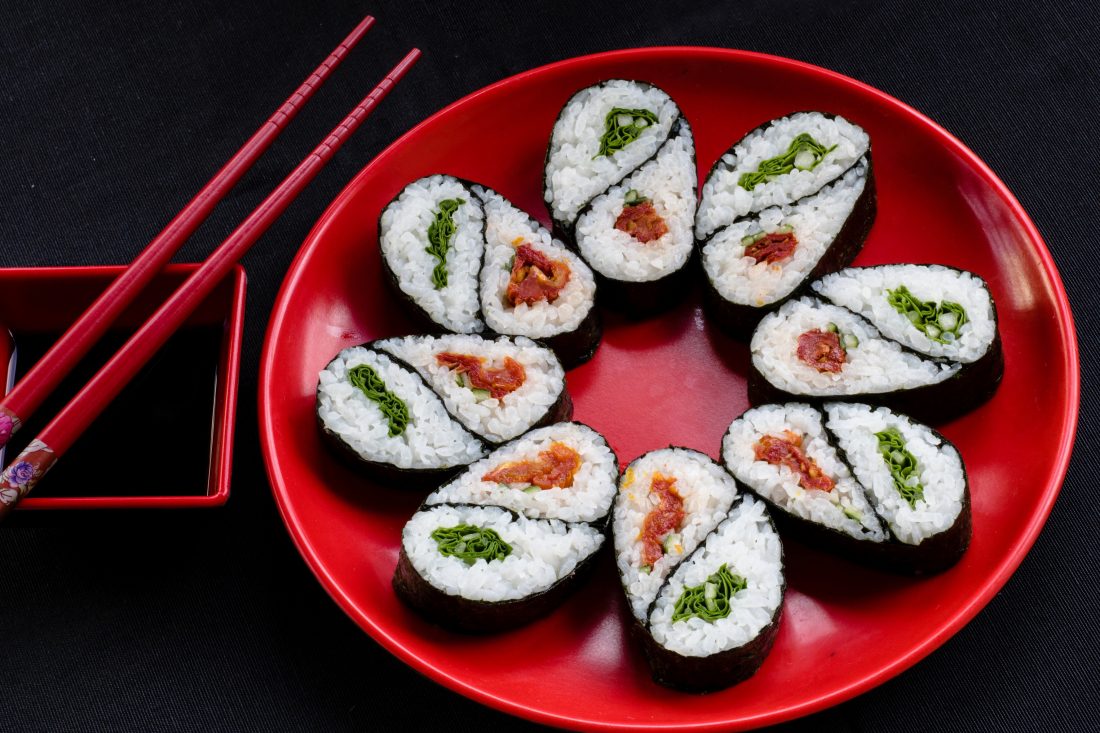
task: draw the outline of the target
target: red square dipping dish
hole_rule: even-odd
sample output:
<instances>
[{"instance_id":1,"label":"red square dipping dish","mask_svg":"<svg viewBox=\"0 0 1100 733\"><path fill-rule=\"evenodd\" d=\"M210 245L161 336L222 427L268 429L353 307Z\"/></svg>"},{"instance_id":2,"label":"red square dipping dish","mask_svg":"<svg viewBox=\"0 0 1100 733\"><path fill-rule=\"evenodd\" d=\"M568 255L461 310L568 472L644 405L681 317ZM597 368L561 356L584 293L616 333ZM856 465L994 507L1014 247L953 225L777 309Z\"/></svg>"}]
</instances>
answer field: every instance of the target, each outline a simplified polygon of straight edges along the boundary
<instances>
[{"instance_id":1,"label":"red square dipping dish","mask_svg":"<svg viewBox=\"0 0 1100 733\"><path fill-rule=\"evenodd\" d=\"M16 509L23 513L40 510L210 507L225 504L229 494L246 284L244 270L238 265L78 440ZM125 268L115 266L0 269L0 370L0 386L6 390L26 373L76 318ZM177 264L161 272L13 438L7 446L7 457L16 456L178 286L199 267L194 264Z\"/></svg>"}]
</instances>

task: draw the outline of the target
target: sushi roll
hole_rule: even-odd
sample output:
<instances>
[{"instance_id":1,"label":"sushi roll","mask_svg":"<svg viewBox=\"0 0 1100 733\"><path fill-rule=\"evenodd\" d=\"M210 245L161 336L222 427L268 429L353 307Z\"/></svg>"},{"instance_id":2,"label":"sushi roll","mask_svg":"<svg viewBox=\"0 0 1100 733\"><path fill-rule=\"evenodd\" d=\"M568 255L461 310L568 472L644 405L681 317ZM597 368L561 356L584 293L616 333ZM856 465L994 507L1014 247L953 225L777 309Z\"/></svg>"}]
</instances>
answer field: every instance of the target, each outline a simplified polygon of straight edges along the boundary
<instances>
[{"instance_id":1,"label":"sushi roll","mask_svg":"<svg viewBox=\"0 0 1100 733\"><path fill-rule=\"evenodd\" d=\"M995 390L1003 375L1004 363L995 305L987 284L977 274L940 265L899 264L846 269L829 275L812 284L813 292L824 299L857 313L871 322L885 337L895 340L907 348L928 356L950 360L962 364L960 380L967 382L971 391L987 396Z\"/></svg>"},{"instance_id":2,"label":"sushi roll","mask_svg":"<svg viewBox=\"0 0 1100 733\"><path fill-rule=\"evenodd\" d=\"M566 389L564 369L553 351L524 337L502 337L490 339L475 335L454 334L437 336L406 336L373 342L373 346L412 367L442 399L448 411L467 429L493 444L503 443L535 427L567 420L572 416L572 402Z\"/></svg>"},{"instance_id":3,"label":"sushi roll","mask_svg":"<svg viewBox=\"0 0 1100 733\"><path fill-rule=\"evenodd\" d=\"M617 183L656 154L668 137L681 113L674 101L661 89L645 82L613 79L579 90L567 101L553 127L546 157L544 173L544 195L556 232L566 240L571 240L577 216L588 203Z\"/></svg>"},{"instance_id":4,"label":"sushi roll","mask_svg":"<svg viewBox=\"0 0 1100 733\"><path fill-rule=\"evenodd\" d=\"M856 556L873 553L872 547L889 541L889 533L870 503L865 491L831 441L831 436L826 432L822 412L809 404L789 403L752 408L732 422L722 440L722 462L741 485L768 503L781 527L790 528L803 539Z\"/></svg>"},{"instance_id":5,"label":"sushi roll","mask_svg":"<svg viewBox=\"0 0 1100 733\"><path fill-rule=\"evenodd\" d=\"M573 523L552 519L531 519L497 506L478 506L458 504L437 504L420 509L403 528L399 557L392 584L400 600L436 624L455 630L474 633L493 633L521 626L553 610L574 587L606 539L602 531L586 523Z\"/></svg>"},{"instance_id":6,"label":"sushi roll","mask_svg":"<svg viewBox=\"0 0 1100 733\"><path fill-rule=\"evenodd\" d=\"M739 498L734 479L706 455L688 449L670 448L644 454L629 465L621 478L613 515L613 532L617 566L633 620L632 626L657 682L682 689L707 690L729 686L752 674L766 655L776 630L784 587L780 542L761 502Z\"/></svg>"},{"instance_id":7,"label":"sushi roll","mask_svg":"<svg viewBox=\"0 0 1100 733\"><path fill-rule=\"evenodd\" d=\"M575 254L536 221L499 194L483 186L473 186L483 205L486 218L486 247L480 277L480 298L483 317L489 328L498 333L542 340L556 352L566 370L590 359L599 344L601 329L598 312L595 307L596 283L591 269Z\"/></svg>"},{"instance_id":8,"label":"sushi roll","mask_svg":"<svg viewBox=\"0 0 1100 733\"><path fill-rule=\"evenodd\" d=\"M934 572L954 565L968 547L972 530L968 478L960 453L947 439L931 428L886 408L852 403L825 403L826 426L892 537L883 559L888 565L916 573Z\"/></svg>"},{"instance_id":9,"label":"sushi roll","mask_svg":"<svg viewBox=\"0 0 1100 733\"><path fill-rule=\"evenodd\" d=\"M702 545L672 571L647 613L642 647L656 681L673 688L701 692L725 688L753 676L769 652L778 632L785 589L781 540L763 503L749 496L738 497L728 516L706 538Z\"/></svg>"},{"instance_id":10,"label":"sushi roll","mask_svg":"<svg viewBox=\"0 0 1100 733\"><path fill-rule=\"evenodd\" d=\"M484 443L449 414L440 399L416 373L385 354L368 346L356 346L341 351L319 374L317 393L317 420L324 435L339 452L365 465L372 476L384 482L416 487L441 481L487 453Z\"/></svg>"},{"instance_id":11,"label":"sushi roll","mask_svg":"<svg viewBox=\"0 0 1100 733\"><path fill-rule=\"evenodd\" d=\"M854 403L829 402L821 409L805 403L767 405L751 409L732 422L722 441L722 461L741 486L767 502L782 530L807 542L868 565L898 572L917 574L939 571L955 563L966 549L970 536L969 496L965 471L958 451L934 430L886 408Z\"/></svg>"},{"instance_id":12,"label":"sushi roll","mask_svg":"<svg viewBox=\"0 0 1100 733\"><path fill-rule=\"evenodd\" d=\"M447 175L432 175L409 183L381 213L378 226L380 251L389 282L403 303L407 303L426 330L466 333L480 333L486 329L479 312L478 279L484 248L484 214L480 202L462 181Z\"/></svg>"},{"instance_id":13,"label":"sushi roll","mask_svg":"<svg viewBox=\"0 0 1100 733\"><path fill-rule=\"evenodd\" d=\"M786 205L816 193L862 161L867 165L870 180L870 138L863 129L839 116L818 112L800 112L773 120L753 130L730 148L713 166L703 186L696 218L695 235L697 240L705 241L717 231L744 216L770 207Z\"/></svg>"},{"instance_id":14,"label":"sushi roll","mask_svg":"<svg viewBox=\"0 0 1100 733\"><path fill-rule=\"evenodd\" d=\"M651 313L674 305L687 291L688 265L693 249L693 225L695 213L697 176L692 131L686 119L681 117L676 120L668 137L652 158L590 201L577 218L574 233L577 250L598 276L601 302L635 316Z\"/></svg>"},{"instance_id":15,"label":"sushi roll","mask_svg":"<svg viewBox=\"0 0 1100 733\"><path fill-rule=\"evenodd\" d=\"M874 221L876 203L869 159L865 156L839 178L818 192L790 204L770 207L726 225L710 236L701 246L701 257L707 283L704 298L707 318L737 337L747 338L760 318L774 310L810 281L848 265L860 251Z\"/></svg>"},{"instance_id":16,"label":"sushi roll","mask_svg":"<svg viewBox=\"0 0 1100 733\"><path fill-rule=\"evenodd\" d=\"M750 342L751 366L749 378L749 399L754 405L791 400L855 399L868 402L883 403L917 417L932 420L948 419L974 407L989 395L969 391L966 381L958 379L960 364L920 355L883 336L870 322L848 309L808 297L789 301L758 323Z\"/></svg>"},{"instance_id":17,"label":"sushi roll","mask_svg":"<svg viewBox=\"0 0 1100 733\"><path fill-rule=\"evenodd\" d=\"M459 503L501 506L532 519L556 519L572 522L584 522L600 528L606 527L616 492L619 472L617 458L603 437L593 429L580 423L563 422L534 430L509 443L473 464L458 477L429 495L423 503L427 506L442 503Z\"/></svg>"},{"instance_id":18,"label":"sushi roll","mask_svg":"<svg viewBox=\"0 0 1100 733\"><path fill-rule=\"evenodd\" d=\"M645 624L648 610L671 571L686 556L693 552L727 515L737 495L737 488L732 478L706 454L684 448L668 448L645 453L627 466L621 478L613 512L612 523L618 570L631 611L638 623Z\"/></svg>"}]
</instances>

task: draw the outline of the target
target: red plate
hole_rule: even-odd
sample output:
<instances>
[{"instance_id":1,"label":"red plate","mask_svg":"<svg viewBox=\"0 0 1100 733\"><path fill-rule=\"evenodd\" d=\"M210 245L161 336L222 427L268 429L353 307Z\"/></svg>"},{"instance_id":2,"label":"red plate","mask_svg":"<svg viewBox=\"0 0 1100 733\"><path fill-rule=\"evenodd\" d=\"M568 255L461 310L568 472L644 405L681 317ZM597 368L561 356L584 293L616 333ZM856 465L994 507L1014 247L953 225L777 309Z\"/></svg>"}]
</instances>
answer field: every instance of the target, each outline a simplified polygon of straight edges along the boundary
<instances>
[{"instance_id":1,"label":"red plate","mask_svg":"<svg viewBox=\"0 0 1100 733\"><path fill-rule=\"evenodd\" d=\"M1078 355L1068 302L1051 257L1032 223L1009 191L977 157L937 125L891 97L843 76L791 60L720 49L664 48L614 52L560 62L496 83L444 109L395 142L360 173L319 220L291 268L273 311L263 357L259 404L263 447L276 500L298 548L329 593L359 625L399 658L440 683L483 703L545 724L592 729L741 729L787 720L847 699L907 669L960 629L1002 586L1030 548L1051 508L1067 467L1078 411ZM789 585L781 628L773 651L755 677L737 687L705 696L686 696L652 684L645 663L625 632L627 615L610 559L605 557L593 580L552 615L524 629L488 638L453 635L425 623L398 602L390 587L402 527L421 497L373 485L335 461L321 443L313 418L316 374L338 350L361 341L410 332L383 284L375 230L379 211L409 180L443 171L490 185L543 221L541 178L546 142L557 113L572 91L613 76L651 80L672 94L695 129L701 175L734 140L763 121L800 109L836 112L867 128L873 143L880 213L858 263L937 262L976 271L990 283L998 308L1006 362L1005 379L992 402L941 429L961 450L970 474L974 530L972 546L957 567L930 579L917 580L877 574L787 542ZM635 324L608 316L604 340L593 361L567 375L577 418L604 433L624 464L642 452L675 443L717 455L723 430L746 406L747 348L706 325L696 296L668 315ZM1016 430L1020 414L1029 416L1029 430Z\"/></svg>"}]
</instances>

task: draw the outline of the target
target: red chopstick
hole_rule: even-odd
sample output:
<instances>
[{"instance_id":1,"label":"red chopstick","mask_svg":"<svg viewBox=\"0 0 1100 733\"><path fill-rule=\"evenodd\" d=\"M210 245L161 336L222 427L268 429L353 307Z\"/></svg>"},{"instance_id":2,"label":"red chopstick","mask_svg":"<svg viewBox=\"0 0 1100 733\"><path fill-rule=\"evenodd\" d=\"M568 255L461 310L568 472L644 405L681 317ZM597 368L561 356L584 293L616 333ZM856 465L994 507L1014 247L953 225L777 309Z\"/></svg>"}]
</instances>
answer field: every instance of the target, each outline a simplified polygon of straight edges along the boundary
<instances>
[{"instance_id":1,"label":"red chopstick","mask_svg":"<svg viewBox=\"0 0 1100 733\"><path fill-rule=\"evenodd\" d=\"M251 167L375 22L369 14L359 24L283 104L146 247L131 264L85 311L0 403L0 448L7 444L11 437L105 332L113 322L197 229L226 194Z\"/></svg>"},{"instance_id":2,"label":"red chopstick","mask_svg":"<svg viewBox=\"0 0 1100 733\"><path fill-rule=\"evenodd\" d=\"M421 55L418 49L413 49L330 134L252 213L170 297L0 475L0 520L30 490L173 333L316 175Z\"/></svg>"}]
</instances>

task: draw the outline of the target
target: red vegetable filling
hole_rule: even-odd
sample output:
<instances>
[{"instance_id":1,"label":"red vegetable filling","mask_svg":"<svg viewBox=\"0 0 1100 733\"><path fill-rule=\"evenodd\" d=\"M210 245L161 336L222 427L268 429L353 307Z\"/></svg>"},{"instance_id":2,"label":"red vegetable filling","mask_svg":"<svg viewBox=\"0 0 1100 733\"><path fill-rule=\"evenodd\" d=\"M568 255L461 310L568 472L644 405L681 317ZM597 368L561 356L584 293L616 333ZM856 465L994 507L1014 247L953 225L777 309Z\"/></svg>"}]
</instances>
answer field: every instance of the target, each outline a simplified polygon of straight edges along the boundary
<instances>
[{"instance_id":1,"label":"red vegetable filling","mask_svg":"<svg viewBox=\"0 0 1100 733\"><path fill-rule=\"evenodd\" d=\"M836 373L840 372L846 360L846 353L840 342L838 333L814 329L801 334L798 339L797 356L801 361L821 372Z\"/></svg>"},{"instance_id":2,"label":"red vegetable filling","mask_svg":"<svg viewBox=\"0 0 1100 733\"><path fill-rule=\"evenodd\" d=\"M548 450L540 452L536 458L504 463L483 476L481 480L509 484L530 484L543 489L549 489L553 487L570 488L573 484L574 477L581 465L581 457L576 450L560 442L553 442Z\"/></svg>"},{"instance_id":3,"label":"red vegetable filling","mask_svg":"<svg viewBox=\"0 0 1100 733\"><path fill-rule=\"evenodd\" d=\"M807 457L802 450L802 436L789 430L784 430L785 437L765 435L753 446L756 459L766 461L771 464L786 466L799 475L799 485L805 489L831 491L835 486L835 481L825 474L813 459Z\"/></svg>"},{"instance_id":4,"label":"red vegetable filling","mask_svg":"<svg viewBox=\"0 0 1100 733\"><path fill-rule=\"evenodd\" d=\"M755 259L758 263L763 262L770 264L786 259L792 255L799 241L792 232L774 232L765 234L745 247L744 254Z\"/></svg>"},{"instance_id":5,"label":"red vegetable filling","mask_svg":"<svg viewBox=\"0 0 1100 733\"><path fill-rule=\"evenodd\" d=\"M459 373L465 373L472 388L489 391L491 397L499 399L519 388L524 382L526 376L524 366L509 356L504 358L502 367L484 367L485 359L478 356L448 352L440 352L435 358L439 364L446 366Z\"/></svg>"},{"instance_id":6,"label":"red vegetable filling","mask_svg":"<svg viewBox=\"0 0 1100 733\"><path fill-rule=\"evenodd\" d=\"M552 260L545 255L535 250L531 245L524 243L516 248L510 283L507 287L506 296L512 305L523 303L531 304L541 300L554 301L568 282L571 274L570 268L564 261Z\"/></svg>"},{"instance_id":7,"label":"red vegetable filling","mask_svg":"<svg viewBox=\"0 0 1100 733\"><path fill-rule=\"evenodd\" d=\"M658 239L668 232L668 227L663 218L658 214L650 201L644 201L638 204L625 206L617 218L614 227L628 234L641 243L647 243Z\"/></svg>"},{"instance_id":8,"label":"red vegetable filling","mask_svg":"<svg viewBox=\"0 0 1100 733\"><path fill-rule=\"evenodd\" d=\"M666 477L659 473L654 473L649 493L658 497L658 505L645 516L640 538L642 542L642 564L652 566L664 556L662 541L669 533L678 529L684 520L683 499L675 488L676 477Z\"/></svg>"}]
</instances>

